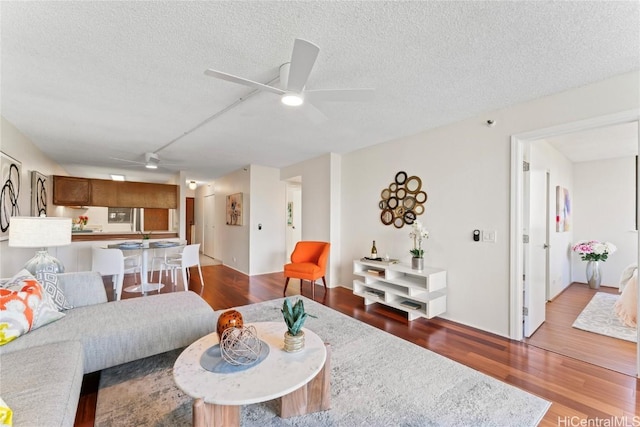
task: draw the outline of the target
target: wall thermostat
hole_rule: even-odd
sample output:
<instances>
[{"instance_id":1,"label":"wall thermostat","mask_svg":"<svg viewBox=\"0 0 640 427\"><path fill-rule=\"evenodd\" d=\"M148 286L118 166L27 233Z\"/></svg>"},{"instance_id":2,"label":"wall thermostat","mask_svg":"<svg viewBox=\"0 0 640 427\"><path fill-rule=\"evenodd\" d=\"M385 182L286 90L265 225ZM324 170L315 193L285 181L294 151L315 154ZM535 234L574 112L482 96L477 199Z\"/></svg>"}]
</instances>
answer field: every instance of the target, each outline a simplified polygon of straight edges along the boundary
<instances>
[{"instance_id":1,"label":"wall thermostat","mask_svg":"<svg viewBox=\"0 0 640 427\"><path fill-rule=\"evenodd\" d=\"M477 242L480 241L480 230L477 229L473 231L473 240Z\"/></svg>"}]
</instances>

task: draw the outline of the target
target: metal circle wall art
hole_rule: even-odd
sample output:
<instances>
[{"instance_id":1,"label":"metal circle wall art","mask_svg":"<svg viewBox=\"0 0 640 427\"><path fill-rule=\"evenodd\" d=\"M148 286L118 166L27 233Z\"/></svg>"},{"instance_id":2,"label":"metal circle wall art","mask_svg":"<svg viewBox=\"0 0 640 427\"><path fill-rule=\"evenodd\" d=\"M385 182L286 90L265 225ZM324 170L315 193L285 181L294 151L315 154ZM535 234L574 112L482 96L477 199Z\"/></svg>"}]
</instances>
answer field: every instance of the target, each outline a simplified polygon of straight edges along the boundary
<instances>
[{"instance_id":1,"label":"metal circle wall art","mask_svg":"<svg viewBox=\"0 0 640 427\"><path fill-rule=\"evenodd\" d=\"M392 225L398 228L402 228L405 224L410 225L416 220L417 216L424 213L424 204L427 199L427 193L422 190L422 182L420 178L416 176L409 176L405 171L400 171L395 176L394 181L381 191L381 199L378 204L381 211L380 218L382 223L386 225Z\"/></svg>"}]
</instances>

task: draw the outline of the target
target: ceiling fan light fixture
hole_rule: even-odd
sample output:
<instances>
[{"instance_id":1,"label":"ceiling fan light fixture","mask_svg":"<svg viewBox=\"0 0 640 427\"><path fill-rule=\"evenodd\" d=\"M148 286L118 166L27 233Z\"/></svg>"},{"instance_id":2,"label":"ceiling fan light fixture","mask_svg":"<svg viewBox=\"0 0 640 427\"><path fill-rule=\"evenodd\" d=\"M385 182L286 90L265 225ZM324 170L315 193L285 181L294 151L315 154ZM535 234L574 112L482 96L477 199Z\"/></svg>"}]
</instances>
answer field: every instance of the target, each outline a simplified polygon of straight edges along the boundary
<instances>
[{"instance_id":1,"label":"ceiling fan light fixture","mask_svg":"<svg viewBox=\"0 0 640 427\"><path fill-rule=\"evenodd\" d=\"M145 153L145 158L146 164L145 162L145 167L149 169L157 169L160 161L159 156L155 153Z\"/></svg>"},{"instance_id":2,"label":"ceiling fan light fixture","mask_svg":"<svg viewBox=\"0 0 640 427\"><path fill-rule=\"evenodd\" d=\"M299 106L303 104L304 100L303 96L300 94L295 93L291 92L286 92L288 93L283 94L281 98L281 102L285 105L290 106Z\"/></svg>"}]
</instances>

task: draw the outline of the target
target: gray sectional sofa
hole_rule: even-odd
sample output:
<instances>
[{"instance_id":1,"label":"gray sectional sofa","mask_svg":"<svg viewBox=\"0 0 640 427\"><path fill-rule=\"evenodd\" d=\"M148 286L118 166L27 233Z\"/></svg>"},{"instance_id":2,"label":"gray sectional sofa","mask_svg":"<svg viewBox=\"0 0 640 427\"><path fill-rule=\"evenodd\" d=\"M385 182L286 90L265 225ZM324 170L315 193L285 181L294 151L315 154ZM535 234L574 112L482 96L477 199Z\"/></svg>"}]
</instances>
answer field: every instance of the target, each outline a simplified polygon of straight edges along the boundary
<instances>
[{"instance_id":1,"label":"gray sectional sofa","mask_svg":"<svg viewBox=\"0 0 640 427\"><path fill-rule=\"evenodd\" d=\"M216 330L216 316L210 306L194 292L174 292L112 302L108 302L102 278L97 272L64 273L58 276L58 283L73 309L67 310L65 317L33 331L5 345L0 347L0 395L12 410L15 427L30 426L73 426L79 398L83 375L124 363L185 346Z\"/></svg>"}]
</instances>

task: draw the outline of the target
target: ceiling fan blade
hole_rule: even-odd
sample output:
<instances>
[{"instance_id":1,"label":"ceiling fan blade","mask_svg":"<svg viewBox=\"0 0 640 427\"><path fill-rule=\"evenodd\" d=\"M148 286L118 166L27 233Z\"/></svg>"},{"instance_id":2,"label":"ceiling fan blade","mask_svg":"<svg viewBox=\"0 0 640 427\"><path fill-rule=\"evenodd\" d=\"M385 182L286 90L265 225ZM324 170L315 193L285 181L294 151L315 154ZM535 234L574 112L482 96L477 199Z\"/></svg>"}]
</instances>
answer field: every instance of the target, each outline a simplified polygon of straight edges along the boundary
<instances>
[{"instance_id":1,"label":"ceiling fan blade","mask_svg":"<svg viewBox=\"0 0 640 427\"><path fill-rule=\"evenodd\" d=\"M314 65L319 52L319 47L312 43L302 39L295 39L292 55L288 81L286 85L288 91L299 93L301 93L306 84L311 71Z\"/></svg>"},{"instance_id":2,"label":"ceiling fan blade","mask_svg":"<svg viewBox=\"0 0 640 427\"><path fill-rule=\"evenodd\" d=\"M304 94L305 100L312 102L368 102L375 100L375 90L366 88L364 89L345 89L323 90L313 90L305 91Z\"/></svg>"},{"instance_id":3,"label":"ceiling fan blade","mask_svg":"<svg viewBox=\"0 0 640 427\"><path fill-rule=\"evenodd\" d=\"M306 103L301 106L302 112L307 119L314 125L319 125L324 123L329 120L327 116L319 109L310 103Z\"/></svg>"},{"instance_id":4,"label":"ceiling fan blade","mask_svg":"<svg viewBox=\"0 0 640 427\"><path fill-rule=\"evenodd\" d=\"M207 69L205 72L206 75L210 76L231 82L251 87L262 90L268 91L276 94L281 95L285 93L283 90L270 86L246 79L222 72L211 69Z\"/></svg>"},{"instance_id":5,"label":"ceiling fan blade","mask_svg":"<svg viewBox=\"0 0 640 427\"><path fill-rule=\"evenodd\" d=\"M141 165L144 165L145 163L146 162L137 161L126 159L121 158L109 157L110 159L119 161L124 162L133 163Z\"/></svg>"}]
</instances>

